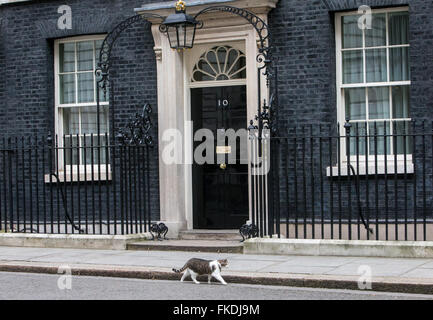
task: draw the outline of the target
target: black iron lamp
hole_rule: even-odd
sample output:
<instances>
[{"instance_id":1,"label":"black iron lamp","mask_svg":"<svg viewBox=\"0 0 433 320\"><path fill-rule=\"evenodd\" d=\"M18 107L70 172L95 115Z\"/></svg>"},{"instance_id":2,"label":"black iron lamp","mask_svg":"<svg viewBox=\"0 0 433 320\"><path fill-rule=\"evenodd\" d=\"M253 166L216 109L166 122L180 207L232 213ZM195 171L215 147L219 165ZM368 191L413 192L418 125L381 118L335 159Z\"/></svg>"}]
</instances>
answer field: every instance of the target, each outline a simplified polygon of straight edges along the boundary
<instances>
[{"instance_id":1,"label":"black iron lamp","mask_svg":"<svg viewBox=\"0 0 433 320\"><path fill-rule=\"evenodd\" d=\"M176 4L176 10L175 14L170 14L160 26L161 31L167 33L171 48L179 51L192 48L194 43L195 34L197 27L201 24L195 18L191 16L186 14L186 5L183 0L179 0Z\"/></svg>"}]
</instances>

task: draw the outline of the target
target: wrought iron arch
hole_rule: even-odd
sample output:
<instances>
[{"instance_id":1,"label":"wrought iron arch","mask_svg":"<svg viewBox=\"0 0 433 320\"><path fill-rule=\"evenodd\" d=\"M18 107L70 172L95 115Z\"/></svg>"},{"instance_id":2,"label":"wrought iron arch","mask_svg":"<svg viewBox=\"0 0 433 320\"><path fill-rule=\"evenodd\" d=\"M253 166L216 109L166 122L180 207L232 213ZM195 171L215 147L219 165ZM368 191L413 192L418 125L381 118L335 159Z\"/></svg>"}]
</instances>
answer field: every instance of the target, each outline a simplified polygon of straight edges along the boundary
<instances>
[{"instance_id":1,"label":"wrought iron arch","mask_svg":"<svg viewBox=\"0 0 433 320\"><path fill-rule=\"evenodd\" d=\"M253 13L245 9L235 7L231 6L214 6L203 9L193 17L196 18L203 14L215 11L228 12L239 16L243 18L249 22L253 26L257 33L260 39L260 43L259 54L257 57L257 61L265 64L260 68L264 69L264 68L268 69L268 67L271 63L270 55L271 47L268 45L271 41L271 35L269 31L269 28L265 21ZM265 74L269 80L272 75L271 73L265 73Z\"/></svg>"},{"instance_id":2,"label":"wrought iron arch","mask_svg":"<svg viewBox=\"0 0 433 320\"><path fill-rule=\"evenodd\" d=\"M97 76L100 76L101 78L98 82L101 88L104 88L109 80L109 75L111 55L112 50L117 40L122 33L131 26L138 22L142 22L143 21L147 24L151 24L146 18L157 18L162 20L164 19L162 16L154 14L137 14L119 23L115 28L110 31L104 39L100 49L98 66L95 72Z\"/></svg>"},{"instance_id":3,"label":"wrought iron arch","mask_svg":"<svg viewBox=\"0 0 433 320\"><path fill-rule=\"evenodd\" d=\"M231 6L222 5L220 6L212 6L204 9L197 13L194 17L196 20L200 15L215 11L226 12L242 17L252 25L259 36L260 44L259 52L255 60L262 65L258 67L258 78L262 73L266 78L266 83L267 87L271 87L271 91L269 102L265 100L263 102L263 106L262 108L260 81L258 81L259 86L258 91L259 93L257 114L254 120L251 120L248 129L250 130L258 130L258 139L262 140L263 129L270 129L272 133L277 133L277 128L276 123L272 120L276 118L277 107L273 106L277 103L277 86L272 87L271 82L276 80L276 73L272 65L271 48L271 35L269 27L265 21L250 11L244 9ZM253 124L255 119L257 121L257 125Z\"/></svg>"},{"instance_id":4,"label":"wrought iron arch","mask_svg":"<svg viewBox=\"0 0 433 320\"><path fill-rule=\"evenodd\" d=\"M111 64L111 57L112 50L119 36L127 29L136 23L145 21L146 25L152 24L147 19L152 18L156 18L163 21L165 17L155 14L137 14L128 18L121 22L111 30L103 40L99 54L99 61L95 73L99 80L97 80L97 90L96 94L97 98L97 126L98 138L100 135L100 89L102 89L105 100L107 97L107 88L111 88L110 93L111 95L113 91L113 84L109 77ZM150 145L152 144L152 140L149 135L150 125L150 119L148 116L151 112L151 107L146 104L143 110L143 120L147 125L146 130L141 131L147 135L133 140L135 142L140 141ZM114 106L110 104L111 118L111 131L112 133L110 138L114 141L115 137L114 110ZM131 119L131 123L137 120L135 119ZM110 98L111 103L115 100Z\"/></svg>"}]
</instances>

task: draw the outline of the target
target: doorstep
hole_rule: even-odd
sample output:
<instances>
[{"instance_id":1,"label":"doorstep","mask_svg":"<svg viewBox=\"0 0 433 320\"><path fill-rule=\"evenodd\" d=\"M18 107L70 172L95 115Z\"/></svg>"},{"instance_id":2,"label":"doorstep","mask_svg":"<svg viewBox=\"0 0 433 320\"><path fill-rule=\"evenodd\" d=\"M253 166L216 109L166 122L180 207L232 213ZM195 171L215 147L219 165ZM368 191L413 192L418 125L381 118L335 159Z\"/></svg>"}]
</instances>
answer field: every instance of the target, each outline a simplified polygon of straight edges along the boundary
<instances>
[{"instance_id":1,"label":"doorstep","mask_svg":"<svg viewBox=\"0 0 433 320\"><path fill-rule=\"evenodd\" d=\"M191 230L185 230L179 232L179 240L215 240L232 241L236 241L240 242L242 240L242 236L240 234L238 229L215 230L211 229L195 229Z\"/></svg>"},{"instance_id":2,"label":"doorstep","mask_svg":"<svg viewBox=\"0 0 433 320\"><path fill-rule=\"evenodd\" d=\"M138 250L147 251L151 250L160 251L177 251L200 252L229 253L243 253L243 244L239 241L215 240L164 240L160 241L156 240L153 241L143 241L128 243L126 247L128 251L129 250Z\"/></svg>"}]
</instances>

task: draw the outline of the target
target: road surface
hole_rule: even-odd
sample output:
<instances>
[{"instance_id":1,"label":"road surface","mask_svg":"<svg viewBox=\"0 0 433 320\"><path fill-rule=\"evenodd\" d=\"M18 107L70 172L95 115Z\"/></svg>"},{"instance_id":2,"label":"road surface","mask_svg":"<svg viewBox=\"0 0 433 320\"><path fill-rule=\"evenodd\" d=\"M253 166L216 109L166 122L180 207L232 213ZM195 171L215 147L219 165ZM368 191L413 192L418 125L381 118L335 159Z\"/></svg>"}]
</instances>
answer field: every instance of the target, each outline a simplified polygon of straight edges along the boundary
<instances>
[{"instance_id":1,"label":"road surface","mask_svg":"<svg viewBox=\"0 0 433 320\"><path fill-rule=\"evenodd\" d=\"M345 300L360 299L364 300L379 299L433 299L433 295L419 295L362 291L338 290L255 285L235 284L229 284L225 286L215 283L210 284L204 283L197 285L189 281L182 283L178 281L148 280L78 276L71 276L70 278L60 275L17 273L0 272L0 281L1 285L0 296L2 300L16 299L20 300L69 299L87 300L92 299L108 299L179 300L221 300L295 300L299 299L330 300Z\"/></svg>"}]
</instances>

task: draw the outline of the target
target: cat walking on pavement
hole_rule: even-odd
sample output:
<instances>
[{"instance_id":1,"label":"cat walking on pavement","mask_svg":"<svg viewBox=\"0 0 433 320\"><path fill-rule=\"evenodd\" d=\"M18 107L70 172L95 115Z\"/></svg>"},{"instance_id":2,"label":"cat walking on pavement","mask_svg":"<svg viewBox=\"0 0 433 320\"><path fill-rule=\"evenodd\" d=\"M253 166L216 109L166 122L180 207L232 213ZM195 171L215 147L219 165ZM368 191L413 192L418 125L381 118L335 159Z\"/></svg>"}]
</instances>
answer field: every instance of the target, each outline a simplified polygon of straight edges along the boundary
<instances>
[{"instance_id":1,"label":"cat walking on pavement","mask_svg":"<svg viewBox=\"0 0 433 320\"><path fill-rule=\"evenodd\" d=\"M181 279L181 283L189 274L194 282L197 284L201 283L197 281L197 275L208 275L208 283L210 283L212 276L224 285L228 285L221 276L221 268L227 266L228 262L227 259L219 260L208 260L193 258L186 262L186 263L181 269L177 269L173 268L173 271L177 273L181 273L185 271Z\"/></svg>"}]
</instances>

